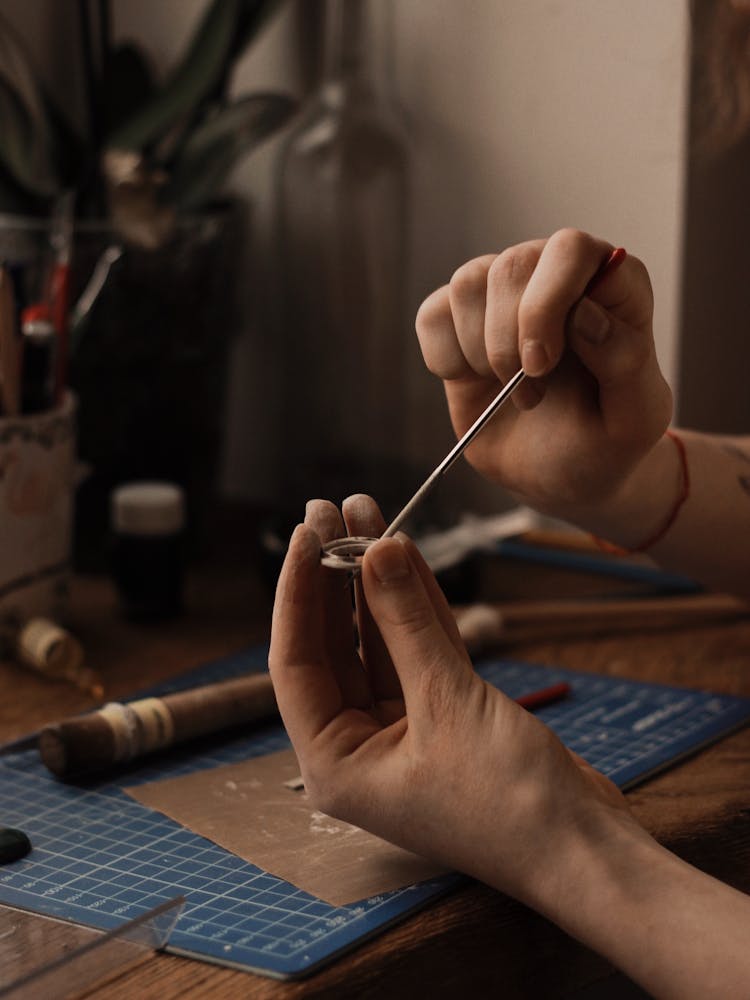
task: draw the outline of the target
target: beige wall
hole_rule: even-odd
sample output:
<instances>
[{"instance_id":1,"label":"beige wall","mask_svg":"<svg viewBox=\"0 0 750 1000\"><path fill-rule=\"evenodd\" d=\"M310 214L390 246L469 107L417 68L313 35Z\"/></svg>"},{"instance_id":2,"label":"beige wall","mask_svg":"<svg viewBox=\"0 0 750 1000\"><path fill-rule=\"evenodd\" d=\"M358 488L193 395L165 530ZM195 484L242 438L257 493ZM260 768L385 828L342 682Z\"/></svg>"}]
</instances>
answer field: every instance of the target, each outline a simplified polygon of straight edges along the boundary
<instances>
[{"instance_id":1,"label":"beige wall","mask_svg":"<svg viewBox=\"0 0 750 1000\"><path fill-rule=\"evenodd\" d=\"M418 186L415 285L419 297L446 279L461 260L570 225L602 235L642 258L649 267L657 294L656 333L659 356L670 379L675 375L678 346L683 190L685 163L689 28L688 4L679 0L487 0L399 0L398 9L400 26L399 79L402 98L416 121ZM415 387L427 413L443 401L424 377L415 372ZM414 419L412 441L438 451L438 441L429 441L430 422ZM490 496L468 477L455 488L473 490L478 501Z\"/></svg>"},{"instance_id":2,"label":"beige wall","mask_svg":"<svg viewBox=\"0 0 750 1000\"><path fill-rule=\"evenodd\" d=\"M644 259L652 275L657 295L657 346L665 370L672 379L677 369L688 48L688 0L422 0L396 0L396 83L414 135L415 213L412 309L464 259L569 225L585 228L618 243ZM267 388L281 374L264 324L268 303L262 301L262 288L248 276L251 321L238 343L233 366L224 480L226 491L261 497L273 488L276 457L273 436L274 407ZM259 86L300 90L301 78L293 42L300 10L309 13L314 0L297 0L276 17L259 45L244 57L236 82L237 91ZM116 4L117 32L145 38L161 62L169 59L185 39L203 0L129 0ZM439 385L423 370L413 340L409 345L411 404L405 419L409 452L430 462L443 454L451 440ZM268 192L275 151L274 144L237 170L235 186L256 198L255 253L260 262L269 258L265 246L270 228ZM55 0L11 0L8 6L31 32L50 19L31 20L25 13L36 4L52 14ZM456 473L451 488L468 492L479 507L487 504L487 492L467 473ZM54 33L44 29L46 44L53 46Z\"/></svg>"},{"instance_id":3,"label":"beige wall","mask_svg":"<svg viewBox=\"0 0 750 1000\"><path fill-rule=\"evenodd\" d=\"M464 259L569 225L585 228L624 246L648 263L657 295L657 345L666 372L673 379L677 365L688 64L688 5L682 0L564 0L396 0L396 86L414 135L415 222L412 309ZM259 487L255 475L272 476L273 457L256 444L256 465L252 460L253 441L244 428L257 426L259 408L243 394L242 385L250 385L262 346L250 333L237 357L246 375L235 384L226 475L227 488L241 493ZM407 441L413 455L436 461L451 442L440 386L423 369L415 344L411 344L411 412L407 416ZM255 52L248 57L238 84L260 79L277 64ZM247 164L238 177L239 183L262 188L272 158ZM482 507L490 500L487 492L469 473L455 476L454 493L469 491ZM291 26L275 24L267 41L276 58L289 60L284 44Z\"/></svg>"}]
</instances>

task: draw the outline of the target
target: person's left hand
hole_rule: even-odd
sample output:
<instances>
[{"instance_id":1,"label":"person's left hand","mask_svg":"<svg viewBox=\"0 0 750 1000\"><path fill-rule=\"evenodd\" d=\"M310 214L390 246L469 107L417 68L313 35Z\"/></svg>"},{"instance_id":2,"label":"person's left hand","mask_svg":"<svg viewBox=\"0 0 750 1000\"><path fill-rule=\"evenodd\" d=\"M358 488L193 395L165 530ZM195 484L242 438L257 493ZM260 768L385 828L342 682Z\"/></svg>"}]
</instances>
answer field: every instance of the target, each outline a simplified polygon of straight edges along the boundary
<instances>
[{"instance_id":1,"label":"person's left hand","mask_svg":"<svg viewBox=\"0 0 750 1000\"><path fill-rule=\"evenodd\" d=\"M309 503L306 521L293 534L276 593L269 664L280 710L297 755L306 787L316 808L366 829L405 848L473 875L542 909L570 887L582 860L618 839L624 827L644 837L614 784L567 750L550 729L477 675L462 643L451 610L415 545L404 535L379 540L367 551L357 585L360 652L355 647L350 593L343 573L320 566L320 543L345 534L379 536L386 526L372 500L360 496L344 503L345 529L335 505L320 500Z\"/></svg>"}]
</instances>

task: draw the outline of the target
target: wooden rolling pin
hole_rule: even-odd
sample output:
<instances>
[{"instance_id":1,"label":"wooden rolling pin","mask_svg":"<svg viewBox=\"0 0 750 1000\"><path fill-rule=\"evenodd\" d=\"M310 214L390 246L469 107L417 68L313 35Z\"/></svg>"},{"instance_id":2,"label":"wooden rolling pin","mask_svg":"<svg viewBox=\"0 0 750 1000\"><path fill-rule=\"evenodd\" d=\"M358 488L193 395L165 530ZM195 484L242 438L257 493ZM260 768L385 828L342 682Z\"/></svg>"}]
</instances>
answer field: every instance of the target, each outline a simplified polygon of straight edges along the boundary
<instances>
[{"instance_id":1,"label":"wooden rolling pin","mask_svg":"<svg viewBox=\"0 0 750 1000\"><path fill-rule=\"evenodd\" d=\"M570 636L591 636L623 631L643 631L743 617L750 614L750 605L730 595L704 593L666 597L603 599L520 600L502 603L472 605L453 609L461 636L470 652L474 653L488 646Z\"/></svg>"},{"instance_id":2,"label":"wooden rolling pin","mask_svg":"<svg viewBox=\"0 0 750 1000\"><path fill-rule=\"evenodd\" d=\"M201 737L271 718L278 712L270 676L266 673L259 673L157 697L150 697L126 703L108 703L98 710L53 724L41 730L38 742L42 762L58 777L65 778L94 774L144 755Z\"/></svg>"}]
</instances>

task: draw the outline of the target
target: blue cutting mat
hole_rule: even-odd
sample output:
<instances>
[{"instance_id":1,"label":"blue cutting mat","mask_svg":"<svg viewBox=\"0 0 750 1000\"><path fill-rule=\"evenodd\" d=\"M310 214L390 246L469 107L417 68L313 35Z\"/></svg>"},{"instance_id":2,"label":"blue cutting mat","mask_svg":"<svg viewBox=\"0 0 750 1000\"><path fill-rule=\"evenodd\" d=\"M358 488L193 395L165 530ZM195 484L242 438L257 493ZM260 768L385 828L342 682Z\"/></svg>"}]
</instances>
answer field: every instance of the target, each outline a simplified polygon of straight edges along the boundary
<instances>
[{"instance_id":1,"label":"blue cutting mat","mask_svg":"<svg viewBox=\"0 0 750 1000\"><path fill-rule=\"evenodd\" d=\"M252 865L131 799L121 787L178 775L284 749L289 744L281 725L271 724L233 741L173 752L107 781L80 787L60 783L43 768L35 751L20 752L0 759L0 815L3 824L26 830L35 848L27 858L0 868L0 902L106 929L142 913L159 902L183 893L188 900L166 950L282 978L304 975L459 883L455 874L336 909ZM750 699L665 687L506 661L486 661L477 669L513 697L564 679L573 685L572 697L537 712L570 746L624 788L750 720ZM265 649L256 649L209 665L161 688L172 690L265 667Z\"/></svg>"}]
</instances>

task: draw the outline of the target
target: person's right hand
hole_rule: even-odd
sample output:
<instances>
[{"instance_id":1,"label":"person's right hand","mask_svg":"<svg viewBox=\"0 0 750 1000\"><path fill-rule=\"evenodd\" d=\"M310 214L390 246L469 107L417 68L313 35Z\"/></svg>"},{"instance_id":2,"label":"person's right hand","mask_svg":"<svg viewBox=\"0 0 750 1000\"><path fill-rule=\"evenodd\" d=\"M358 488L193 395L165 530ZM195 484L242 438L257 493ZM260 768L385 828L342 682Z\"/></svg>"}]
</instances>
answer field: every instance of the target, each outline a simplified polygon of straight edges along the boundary
<instances>
[{"instance_id":1,"label":"person's right hand","mask_svg":"<svg viewBox=\"0 0 750 1000\"><path fill-rule=\"evenodd\" d=\"M672 398L656 359L652 330L653 301L649 277L642 263L630 255L586 295L587 288L613 249L610 244L575 230L562 230L545 240L536 240L467 262L455 272L449 284L430 295L418 310L416 327L426 366L443 380L456 436L461 436L522 364L529 376L514 394L515 407L506 405L467 449L467 459L481 473L536 509L579 523L586 520L585 512L607 504L639 463L658 443L671 418Z\"/></svg>"}]
</instances>

